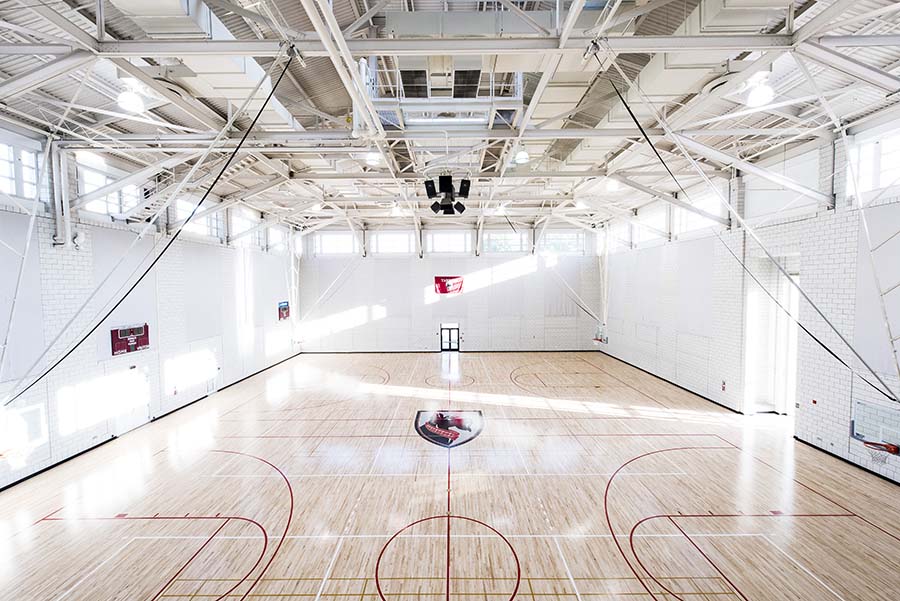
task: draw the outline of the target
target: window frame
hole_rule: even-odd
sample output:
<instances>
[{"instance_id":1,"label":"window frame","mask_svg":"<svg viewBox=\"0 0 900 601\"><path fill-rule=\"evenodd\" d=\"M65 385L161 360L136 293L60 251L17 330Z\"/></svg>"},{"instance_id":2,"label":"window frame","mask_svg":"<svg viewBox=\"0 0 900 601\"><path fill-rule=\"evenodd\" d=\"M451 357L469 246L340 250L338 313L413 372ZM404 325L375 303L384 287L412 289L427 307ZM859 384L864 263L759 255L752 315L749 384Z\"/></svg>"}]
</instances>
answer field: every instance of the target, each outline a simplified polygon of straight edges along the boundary
<instances>
[{"instance_id":1,"label":"window frame","mask_svg":"<svg viewBox=\"0 0 900 601\"><path fill-rule=\"evenodd\" d=\"M442 255L470 255L474 253L473 230L463 229L436 229L432 230L426 230L426 237L425 252L429 254ZM435 237L449 236L450 235L460 235L464 237L465 241L463 250L435 250Z\"/></svg>"},{"instance_id":2,"label":"window frame","mask_svg":"<svg viewBox=\"0 0 900 601\"><path fill-rule=\"evenodd\" d=\"M516 232L504 230L483 230L482 233L481 249L483 254L520 254L529 252L531 245L531 230L520 230ZM518 249L504 249L490 248L490 241L496 237L509 238L518 237L520 244Z\"/></svg>"},{"instance_id":3,"label":"window frame","mask_svg":"<svg viewBox=\"0 0 900 601\"><path fill-rule=\"evenodd\" d=\"M540 254L545 255L568 256L585 256L587 252L585 231L578 229L546 229L541 237L537 249ZM565 249L561 250L557 249L549 248L548 241L555 237L559 237L564 235L568 236L573 235L579 240L579 250Z\"/></svg>"}]
</instances>

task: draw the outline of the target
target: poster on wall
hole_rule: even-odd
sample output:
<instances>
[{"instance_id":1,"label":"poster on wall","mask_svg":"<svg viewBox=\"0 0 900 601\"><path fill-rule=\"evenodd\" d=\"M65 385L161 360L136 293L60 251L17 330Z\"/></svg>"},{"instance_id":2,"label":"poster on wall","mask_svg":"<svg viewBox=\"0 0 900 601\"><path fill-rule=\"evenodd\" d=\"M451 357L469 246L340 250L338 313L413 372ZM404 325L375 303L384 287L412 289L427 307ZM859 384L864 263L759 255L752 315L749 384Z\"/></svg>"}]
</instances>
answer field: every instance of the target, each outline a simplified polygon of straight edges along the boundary
<instances>
[{"instance_id":1,"label":"poster on wall","mask_svg":"<svg viewBox=\"0 0 900 601\"><path fill-rule=\"evenodd\" d=\"M146 350L150 348L149 334L149 327L146 322L142 325L123 326L115 328L111 330L111 345L112 355L115 356L138 351Z\"/></svg>"},{"instance_id":2,"label":"poster on wall","mask_svg":"<svg viewBox=\"0 0 900 601\"><path fill-rule=\"evenodd\" d=\"M434 276L434 288L436 294L448 294L461 293L463 288L463 276Z\"/></svg>"},{"instance_id":3,"label":"poster on wall","mask_svg":"<svg viewBox=\"0 0 900 601\"><path fill-rule=\"evenodd\" d=\"M288 319L290 315L290 309L288 301L283 301L278 303L278 320L280 321Z\"/></svg>"}]
</instances>

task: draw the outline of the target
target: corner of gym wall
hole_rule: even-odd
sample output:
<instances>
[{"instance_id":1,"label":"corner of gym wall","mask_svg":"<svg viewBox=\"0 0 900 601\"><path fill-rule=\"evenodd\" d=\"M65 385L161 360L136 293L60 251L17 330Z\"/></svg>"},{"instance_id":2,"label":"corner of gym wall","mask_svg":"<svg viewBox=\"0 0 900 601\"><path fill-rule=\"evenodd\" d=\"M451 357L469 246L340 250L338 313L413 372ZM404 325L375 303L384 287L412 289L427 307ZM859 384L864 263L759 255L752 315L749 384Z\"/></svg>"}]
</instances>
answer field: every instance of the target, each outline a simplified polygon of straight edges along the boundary
<instances>
[{"instance_id":1,"label":"corner of gym wall","mask_svg":"<svg viewBox=\"0 0 900 601\"><path fill-rule=\"evenodd\" d=\"M27 454L20 456L0 451L0 488L130 430L295 354L299 350L294 342L291 320L278 321L278 302L290 299L290 255L268 253L257 249L225 247L215 242L185 237L177 240L145 279L98 330L38 384L0 413L7 431L26 438ZM136 245L78 318L68 322L132 244L136 233L120 226L77 222L78 246L53 246L53 218L38 216L26 276L20 295L0 391L10 390L47 345L51 347L32 373L39 373L84 334L110 302L120 296L132 273L147 266L155 241L151 235ZM110 329L145 323L150 327L150 350L111 356ZM28 215L0 208L0 233L17 248L23 248ZM7 275L7 261L0 273L0 309L5 327L14 283Z\"/></svg>"}]
</instances>

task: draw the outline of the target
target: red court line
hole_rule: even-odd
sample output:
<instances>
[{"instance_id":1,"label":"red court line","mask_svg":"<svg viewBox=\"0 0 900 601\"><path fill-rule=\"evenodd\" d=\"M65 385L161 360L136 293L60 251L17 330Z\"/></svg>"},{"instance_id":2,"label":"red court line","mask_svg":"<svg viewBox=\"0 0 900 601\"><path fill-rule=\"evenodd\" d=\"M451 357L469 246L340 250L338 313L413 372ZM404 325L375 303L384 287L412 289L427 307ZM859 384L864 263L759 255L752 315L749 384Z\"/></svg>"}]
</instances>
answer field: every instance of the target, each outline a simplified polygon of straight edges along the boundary
<instances>
[{"instance_id":1,"label":"red court line","mask_svg":"<svg viewBox=\"0 0 900 601\"><path fill-rule=\"evenodd\" d=\"M851 517L856 517L851 514L777 514L768 513L764 514L663 514L648 516L636 522L629 533L629 546L638 564L647 574L651 580L676 599L684 601L681 597L663 585L651 571L645 566L636 550L634 543L634 537L638 528L643 524L652 520L665 518L670 520L679 531L701 554L712 567L717 570L724 579L734 588L737 593L743 597L742 593L718 567L707 554L703 552L691 538L678 524L674 522L674 518L735 518L758 517L776 518L781 517L808 518Z\"/></svg>"},{"instance_id":2,"label":"red court line","mask_svg":"<svg viewBox=\"0 0 900 601\"><path fill-rule=\"evenodd\" d=\"M657 450L640 455L631 459L619 467L612 475L608 481L604 493L604 510L608 527L614 542L621 556L643 587L653 599L657 599L656 595L649 589L628 558L618 541L618 537L613 530L609 514L609 494L612 483L621 470L631 463L647 456L670 451L687 450L724 449L744 450L716 434L711 435L727 443L730 447L683 447ZM746 599L741 591L735 587L727 577L680 527L672 518L682 518L739 517L781 517L775 514L709 514L674 514L670 516L651 516L640 521L632 529L632 535L637 525L654 517L668 517L713 568L717 570L734 589L740 595ZM780 514L789 517L851 517L856 518L896 540L900 541L899 537L856 513L812 487L792 478L793 482L806 489L847 513L841 514ZM677 597L657 581L640 561L636 553L635 557L640 565L654 581L670 594ZM763 460L751 455L752 458L765 465L777 473L784 474L782 471ZM629 540L631 545L632 539L630 535ZM632 553L634 549L632 544Z\"/></svg>"},{"instance_id":3,"label":"red court line","mask_svg":"<svg viewBox=\"0 0 900 601\"><path fill-rule=\"evenodd\" d=\"M842 504L838 502L821 492L795 478L792 478L793 482L806 489L852 515L872 527L878 530L897 541L900 542L900 536L899 536L872 522L866 518L854 512ZM753 456L754 459L778 473L783 474L784 472L771 464L757 457Z\"/></svg>"},{"instance_id":4,"label":"red court line","mask_svg":"<svg viewBox=\"0 0 900 601\"><path fill-rule=\"evenodd\" d=\"M446 601L450 601L450 587L451 573L450 569L451 555L451 484L451 449L448 445L447 452L447 519L446 560ZM447 406L449 411L452 402L451 393L452 381L448 379L448 399Z\"/></svg>"},{"instance_id":5,"label":"red court line","mask_svg":"<svg viewBox=\"0 0 900 601\"><path fill-rule=\"evenodd\" d=\"M478 524L495 533L508 547L513 557L516 567L516 580L514 589L507 601L513 601L517 595L521 582L521 564L515 549L507 538L501 533L493 527L486 523L476 519L464 516L450 516L436 515L417 520L403 527L391 536L381 549L376 559L375 572L374 578L377 592L381 601L387 601L384 593L381 587L380 574L380 566L385 552L392 542L405 531L421 523L433 520L443 519L443 518L464 520Z\"/></svg>"},{"instance_id":6,"label":"red court line","mask_svg":"<svg viewBox=\"0 0 900 601\"><path fill-rule=\"evenodd\" d=\"M732 588L744 601L748 601L746 595L732 581L693 540L687 534L670 516L669 520L701 555L725 580Z\"/></svg>"},{"instance_id":7,"label":"red court line","mask_svg":"<svg viewBox=\"0 0 900 601\"><path fill-rule=\"evenodd\" d=\"M225 519L221 525L215 530L203 544L182 566L150 600L151 601L156 601L165 591L189 565L211 542L220 531L229 523L230 519Z\"/></svg>"},{"instance_id":8,"label":"red court line","mask_svg":"<svg viewBox=\"0 0 900 601\"><path fill-rule=\"evenodd\" d=\"M277 472L282 478L287 487L290 500L290 504L288 517L281 538L278 543L268 561L248 589L240 599L242 601L246 599L268 570L281 549L286 537L292 522L294 510L294 496L292 487L289 480L282 470L267 460L257 456L237 451L215 449L211 452L249 457L266 464Z\"/></svg>"},{"instance_id":9,"label":"red court line","mask_svg":"<svg viewBox=\"0 0 900 601\"><path fill-rule=\"evenodd\" d=\"M215 601L220 601L224 599L247 579L261 562L268 547L268 534L264 526L255 520L241 516L163 516L157 514L153 516L130 516L98 517L54 518L46 518L46 521L133 521L173 521L190 521L223 520L228 521L233 520L247 522L257 527L263 535L263 546L259 556L253 566L244 577L237 582L234 586L221 596L217 597ZM186 568L196 556L196 554L182 567L179 572Z\"/></svg>"},{"instance_id":10,"label":"red court line","mask_svg":"<svg viewBox=\"0 0 900 601\"><path fill-rule=\"evenodd\" d=\"M65 507L60 507L34 522L32 525L35 525L50 518L54 515L60 512Z\"/></svg>"},{"instance_id":11,"label":"red court line","mask_svg":"<svg viewBox=\"0 0 900 601\"><path fill-rule=\"evenodd\" d=\"M630 464L638 460L652 455L676 451L709 449L714 450L735 450L734 445L725 447L712 446L708 447L679 447L663 449L647 452L637 456L627 461L614 471L607 482L604 492L604 511L606 522L614 543L623 559L642 586L654 601L658 599L632 564L618 540L618 537L613 528L609 512L609 494L612 484L619 473Z\"/></svg>"}]
</instances>

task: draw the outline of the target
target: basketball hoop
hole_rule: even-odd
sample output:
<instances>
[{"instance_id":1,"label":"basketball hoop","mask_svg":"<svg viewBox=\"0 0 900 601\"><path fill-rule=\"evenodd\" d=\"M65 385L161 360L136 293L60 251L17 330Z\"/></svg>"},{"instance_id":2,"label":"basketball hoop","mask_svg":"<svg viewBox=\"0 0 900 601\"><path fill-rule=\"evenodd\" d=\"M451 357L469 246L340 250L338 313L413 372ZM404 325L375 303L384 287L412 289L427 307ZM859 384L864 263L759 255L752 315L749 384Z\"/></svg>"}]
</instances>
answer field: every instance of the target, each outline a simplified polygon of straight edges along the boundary
<instances>
[{"instance_id":1,"label":"basketball hoop","mask_svg":"<svg viewBox=\"0 0 900 601\"><path fill-rule=\"evenodd\" d=\"M863 442L864 445L869 454L872 463L876 465L885 465L890 454L900 454L900 447L891 443Z\"/></svg>"}]
</instances>

